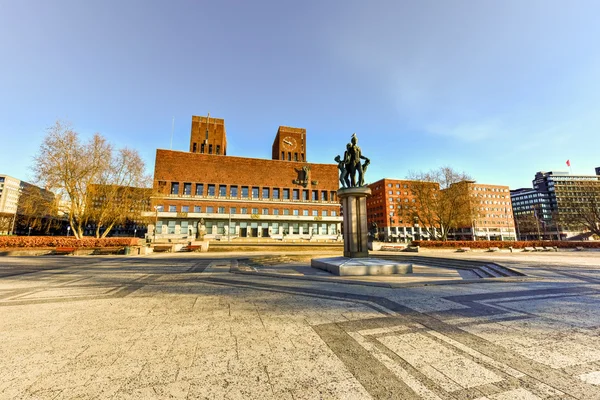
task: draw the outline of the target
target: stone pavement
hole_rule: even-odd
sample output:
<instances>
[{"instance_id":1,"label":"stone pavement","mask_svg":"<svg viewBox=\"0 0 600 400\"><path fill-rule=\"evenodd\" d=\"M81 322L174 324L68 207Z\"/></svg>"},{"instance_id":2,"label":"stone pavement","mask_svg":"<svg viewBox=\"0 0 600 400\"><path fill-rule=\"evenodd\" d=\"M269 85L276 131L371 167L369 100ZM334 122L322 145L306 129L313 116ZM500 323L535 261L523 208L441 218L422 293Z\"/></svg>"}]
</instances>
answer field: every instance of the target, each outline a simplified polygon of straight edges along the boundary
<instances>
[{"instance_id":1,"label":"stone pavement","mask_svg":"<svg viewBox=\"0 0 600 400\"><path fill-rule=\"evenodd\" d=\"M477 399L501 400L524 399L600 399L600 253L581 255L469 255L465 257L493 257L537 279L509 282L505 281L392 288L324 281L299 280L229 273L247 254L206 254L135 257L0 257L0 399L72 399L77 398L138 399L168 398L179 399Z\"/></svg>"}]
</instances>

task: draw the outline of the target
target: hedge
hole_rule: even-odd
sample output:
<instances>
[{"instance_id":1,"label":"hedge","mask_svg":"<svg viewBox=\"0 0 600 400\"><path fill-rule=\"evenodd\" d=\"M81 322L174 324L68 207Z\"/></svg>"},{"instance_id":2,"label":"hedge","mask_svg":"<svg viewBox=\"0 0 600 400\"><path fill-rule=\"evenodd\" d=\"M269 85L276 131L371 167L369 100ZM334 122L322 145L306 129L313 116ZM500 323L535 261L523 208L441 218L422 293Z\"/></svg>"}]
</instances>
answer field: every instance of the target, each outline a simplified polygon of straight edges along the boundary
<instances>
[{"instance_id":1,"label":"hedge","mask_svg":"<svg viewBox=\"0 0 600 400\"><path fill-rule=\"evenodd\" d=\"M129 237L123 238L91 238L86 237L81 239L77 239L73 237L59 236L0 236L0 248L46 248L63 247L86 248L119 247L129 246L138 244L139 238L133 238Z\"/></svg>"},{"instance_id":2,"label":"hedge","mask_svg":"<svg viewBox=\"0 0 600 400\"><path fill-rule=\"evenodd\" d=\"M583 247L586 248L600 248L600 241L561 241L555 240L553 241L412 241L412 246L419 246L425 248L457 248L468 247L472 249L486 249L490 247L507 248L511 247L515 248L536 247L548 247L569 248Z\"/></svg>"}]
</instances>

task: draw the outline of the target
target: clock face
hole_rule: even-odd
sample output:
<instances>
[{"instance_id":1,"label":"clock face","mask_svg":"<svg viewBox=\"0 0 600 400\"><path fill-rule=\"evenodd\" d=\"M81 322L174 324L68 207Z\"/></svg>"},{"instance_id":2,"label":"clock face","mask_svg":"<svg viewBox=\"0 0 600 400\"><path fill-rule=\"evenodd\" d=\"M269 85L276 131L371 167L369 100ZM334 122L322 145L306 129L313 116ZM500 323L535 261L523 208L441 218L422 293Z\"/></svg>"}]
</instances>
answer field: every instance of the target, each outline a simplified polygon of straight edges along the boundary
<instances>
[{"instance_id":1,"label":"clock face","mask_svg":"<svg viewBox=\"0 0 600 400\"><path fill-rule=\"evenodd\" d=\"M282 141L283 147L286 149L292 150L296 148L297 143L295 139L293 137L287 136Z\"/></svg>"}]
</instances>

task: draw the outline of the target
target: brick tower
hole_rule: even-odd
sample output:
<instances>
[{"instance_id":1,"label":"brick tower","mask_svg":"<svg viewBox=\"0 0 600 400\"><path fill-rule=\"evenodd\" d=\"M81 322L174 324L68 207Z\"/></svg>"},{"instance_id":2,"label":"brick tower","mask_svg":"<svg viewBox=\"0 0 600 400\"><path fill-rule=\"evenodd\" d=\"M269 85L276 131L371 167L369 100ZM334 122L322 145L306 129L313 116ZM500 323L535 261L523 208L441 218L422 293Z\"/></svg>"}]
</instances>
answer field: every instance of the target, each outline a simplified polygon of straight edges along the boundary
<instances>
[{"instance_id":1,"label":"brick tower","mask_svg":"<svg viewBox=\"0 0 600 400\"><path fill-rule=\"evenodd\" d=\"M202 116L192 116L192 120L189 152L196 153L222 155L226 155L227 140L226 139L226 132L224 123L224 119L211 118L209 113L206 117Z\"/></svg>"},{"instance_id":2,"label":"brick tower","mask_svg":"<svg viewBox=\"0 0 600 400\"><path fill-rule=\"evenodd\" d=\"M306 162L306 129L302 128L298 128L283 126L279 126L272 148L272 160L281 160L301 162Z\"/></svg>"}]
</instances>

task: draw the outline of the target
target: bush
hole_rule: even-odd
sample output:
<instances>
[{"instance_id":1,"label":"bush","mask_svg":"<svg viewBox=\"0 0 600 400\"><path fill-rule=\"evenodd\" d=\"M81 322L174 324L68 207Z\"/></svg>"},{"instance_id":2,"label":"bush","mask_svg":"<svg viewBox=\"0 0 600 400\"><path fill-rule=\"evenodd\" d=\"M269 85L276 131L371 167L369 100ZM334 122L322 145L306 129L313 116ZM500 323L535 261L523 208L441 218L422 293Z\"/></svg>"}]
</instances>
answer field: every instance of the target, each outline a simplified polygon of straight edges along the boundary
<instances>
[{"instance_id":1,"label":"bush","mask_svg":"<svg viewBox=\"0 0 600 400\"><path fill-rule=\"evenodd\" d=\"M412 246L419 246L425 248L457 248L468 247L472 249L487 249L490 247L507 248L511 247L521 249L527 247L548 247L569 248L583 247L586 248L600 248L600 242L590 241L558 241L553 241L413 241Z\"/></svg>"},{"instance_id":2,"label":"bush","mask_svg":"<svg viewBox=\"0 0 600 400\"><path fill-rule=\"evenodd\" d=\"M86 248L121 247L134 245L138 244L139 238L87 238L77 239L73 237L57 236L0 236L0 248L48 248L63 247Z\"/></svg>"}]
</instances>

